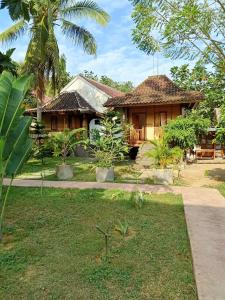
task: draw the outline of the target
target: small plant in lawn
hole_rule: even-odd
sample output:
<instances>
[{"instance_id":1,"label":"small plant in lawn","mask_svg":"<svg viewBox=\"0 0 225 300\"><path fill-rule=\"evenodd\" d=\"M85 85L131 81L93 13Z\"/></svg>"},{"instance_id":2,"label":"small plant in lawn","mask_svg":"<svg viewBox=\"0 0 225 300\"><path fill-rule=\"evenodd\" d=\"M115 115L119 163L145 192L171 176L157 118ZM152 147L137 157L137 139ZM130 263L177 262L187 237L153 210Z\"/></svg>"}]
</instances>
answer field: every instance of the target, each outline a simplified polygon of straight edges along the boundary
<instances>
[{"instance_id":1,"label":"small plant in lawn","mask_svg":"<svg viewBox=\"0 0 225 300\"><path fill-rule=\"evenodd\" d=\"M126 220L123 222L122 223L119 219L118 221L118 223L115 227L116 232L117 231L124 237L128 234L129 226Z\"/></svg>"},{"instance_id":2,"label":"small plant in lawn","mask_svg":"<svg viewBox=\"0 0 225 300\"><path fill-rule=\"evenodd\" d=\"M144 196L143 192L136 190L138 191L133 192L131 196L131 201L133 205L136 209L141 209L143 207L144 203Z\"/></svg>"},{"instance_id":3,"label":"small plant in lawn","mask_svg":"<svg viewBox=\"0 0 225 300\"><path fill-rule=\"evenodd\" d=\"M96 229L101 233L104 239L105 243L105 257L107 261L109 257L109 237L110 239L109 229L108 229L105 231L102 229L97 225L96 224Z\"/></svg>"}]
</instances>

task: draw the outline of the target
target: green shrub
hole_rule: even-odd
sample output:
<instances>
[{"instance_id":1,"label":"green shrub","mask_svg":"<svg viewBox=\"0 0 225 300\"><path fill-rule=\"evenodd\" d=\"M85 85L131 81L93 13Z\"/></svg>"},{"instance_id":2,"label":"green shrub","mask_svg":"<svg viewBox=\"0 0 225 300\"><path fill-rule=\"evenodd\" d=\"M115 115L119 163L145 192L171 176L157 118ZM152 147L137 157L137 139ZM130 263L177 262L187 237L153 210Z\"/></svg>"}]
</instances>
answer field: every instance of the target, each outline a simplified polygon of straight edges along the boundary
<instances>
[{"instance_id":1,"label":"green shrub","mask_svg":"<svg viewBox=\"0 0 225 300\"><path fill-rule=\"evenodd\" d=\"M146 153L146 156L153 159L155 167L160 168L166 168L171 165L179 163L183 157L183 150L182 150L178 147L170 148L165 138L161 138L161 139L150 141L151 143L154 147L150 151Z\"/></svg>"},{"instance_id":2,"label":"green shrub","mask_svg":"<svg viewBox=\"0 0 225 300\"><path fill-rule=\"evenodd\" d=\"M107 168L112 167L115 161L119 161L124 159L125 155L129 150L128 145L126 139L126 129L121 122L117 115L113 117L110 115L106 115L101 121L100 126L101 124L101 130L93 130L91 134L92 136L90 143L92 147L92 153L96 161L96 166Z\"/></svg>"}]
</instances>

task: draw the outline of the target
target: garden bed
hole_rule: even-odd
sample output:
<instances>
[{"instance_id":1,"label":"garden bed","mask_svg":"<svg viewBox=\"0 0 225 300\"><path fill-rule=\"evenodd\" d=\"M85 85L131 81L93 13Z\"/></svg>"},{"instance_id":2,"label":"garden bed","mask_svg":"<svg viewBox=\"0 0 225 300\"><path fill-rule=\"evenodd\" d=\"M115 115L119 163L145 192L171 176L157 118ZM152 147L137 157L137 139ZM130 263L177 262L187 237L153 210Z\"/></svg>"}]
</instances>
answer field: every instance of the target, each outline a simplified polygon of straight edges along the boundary
<instances>
[{"instance_id":1,"label":"garden bed","mask_svg":"<svg viewBox=\"0 0 225 300\"><path fill-rule=\"evenodd\" d=\"M110 299L197 299L192 264L190 249L181 197L170 194L158 195L145 195L145 202L142 208L136 209L133 205L131 194L119 191L87 190L72 190L44 189L42 198L38 188L12 188L7 208L5 233L3 242L0 246L0 299ZM108 228L111 236L109 242L110 254L107 262L104 255L104 239L96 228L97 224L103 229ZM124 238L114 229L119 220L123 223L125 219L129 225L128 235Z\"/></svg>"},{"instance_id":2,"label":"garden bed","mask_svg":"<svg viewBox=\"0 0 225 300\"><path fill-rule=\"evenodd\" d=\"M24 166L21 173L17 178L24 179L41 179L42 174L45 180L58 180L58 179L55 173L56 166L61 162L59 158L44 158L44 164L42 165L40 160L30 159ZM95 171L96 167L91 159L75 157L76 158L68 158L67 160L69 164L73 167L74 172L74 176L71 180L77 181L96 182L96 175ZM115 167L115 182L128 182L126 181L136 182L138 173L133 166L135 161L127 160L122 162L117 163Z\"/></svg>"}]
</instances>

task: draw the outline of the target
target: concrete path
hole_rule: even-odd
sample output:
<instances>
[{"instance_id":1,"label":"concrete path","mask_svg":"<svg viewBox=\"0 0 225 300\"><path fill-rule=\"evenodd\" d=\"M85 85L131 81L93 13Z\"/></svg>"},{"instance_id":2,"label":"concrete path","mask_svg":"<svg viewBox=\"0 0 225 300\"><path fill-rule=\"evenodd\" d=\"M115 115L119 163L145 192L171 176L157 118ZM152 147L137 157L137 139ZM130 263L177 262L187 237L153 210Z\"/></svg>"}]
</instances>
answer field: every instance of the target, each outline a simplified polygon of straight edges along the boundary
<instances>
[{"instance_id":1,"label":"concrete path","mask_svg":"<svg viewBox=\"0 0 225 300\"><path fill-rule=\"evenodd\" d=\"M225 300L225 200L217 190L208 188L171 187L156 185L149 185L139 184L138 189L144 192L163 193L170 192L183 195L184 207L191 247L196 281L198 292L199 300ZM58 188L101 189L120 189L128 191L135 191L138 185L132 184L108 183L84 182L76 182L44 181L44 186ZM14 180L13 185L27 187L41 187L41 180ZM10 181L6 180L3 182L7 185Z\"/></svg>"}]
</instances>

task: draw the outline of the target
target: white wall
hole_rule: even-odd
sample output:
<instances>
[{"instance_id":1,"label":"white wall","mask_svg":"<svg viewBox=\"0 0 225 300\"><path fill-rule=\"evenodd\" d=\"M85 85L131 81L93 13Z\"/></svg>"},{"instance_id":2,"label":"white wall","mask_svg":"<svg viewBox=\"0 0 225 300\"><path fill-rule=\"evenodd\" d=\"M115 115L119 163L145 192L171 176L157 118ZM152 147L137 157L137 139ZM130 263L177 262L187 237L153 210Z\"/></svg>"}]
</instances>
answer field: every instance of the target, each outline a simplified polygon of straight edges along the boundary
<instances>
[{"instance_id":1,"label":"white wall","mask_svg":"<svg viewBox=\"0 0 225 300\"><path fill-rule=\"evenodd\" d=\"M97 88L80 76L76 76L66 87L62 89L61 93L64 92L68 92L77 91L92 107L100 113L103 113L106 109L107 108L103 107L104 103L110 98L109 96Z\"/></svg>"}]
</instances>

